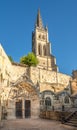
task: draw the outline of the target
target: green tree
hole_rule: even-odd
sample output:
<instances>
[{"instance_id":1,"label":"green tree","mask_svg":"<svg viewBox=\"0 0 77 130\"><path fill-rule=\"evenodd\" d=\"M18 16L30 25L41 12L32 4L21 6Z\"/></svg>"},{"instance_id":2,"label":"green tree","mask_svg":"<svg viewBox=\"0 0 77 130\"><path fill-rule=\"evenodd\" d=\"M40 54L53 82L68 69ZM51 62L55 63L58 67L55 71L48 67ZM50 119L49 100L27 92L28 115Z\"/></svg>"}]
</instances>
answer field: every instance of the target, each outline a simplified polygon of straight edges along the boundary
<instances>
[{"instance_id":1,"label":"green tree","mask_svg":"<svg viewBox=\"0 0 77 130\"><path fill-rule=\"evenodd\" d=\"M10 56L8 56L9 60L12 62L14 62L13 58Z\"/></svg>"},{"instance_id":2,"label":"green tree","mask_svg":"<svg viewBox=\"0 0 77 130\"><path fill-rule=\"evenodd\" d=\"M34 54L35 53L30 53L26 56L24 56L20 58L20 63L22 63L28 65L29 67L32 66L37 66L38 62L38 60Z\"/></svg>"}]
</instances>

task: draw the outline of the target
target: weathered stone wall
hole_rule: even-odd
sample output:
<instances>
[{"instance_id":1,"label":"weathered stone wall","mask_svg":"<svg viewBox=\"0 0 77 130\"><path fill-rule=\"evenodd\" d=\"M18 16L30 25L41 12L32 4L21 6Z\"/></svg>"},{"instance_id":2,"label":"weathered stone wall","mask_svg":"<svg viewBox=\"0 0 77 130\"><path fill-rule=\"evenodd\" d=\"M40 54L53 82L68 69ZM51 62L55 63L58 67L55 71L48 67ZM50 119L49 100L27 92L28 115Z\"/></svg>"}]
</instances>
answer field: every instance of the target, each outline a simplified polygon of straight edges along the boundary
<instances>
[{"instance_id":1,"label":"weathered stone wall","mask_svg":"<svg viewBox=\"0 0 77 130\"><path fill-rule=\"evenodd\" d=\"M15 80L16 81L22 74L27 72L27 67L25 66L16 65L12 65L12 67L13 73L12 71L13 82Z\"/></svg>"},{"instance_id":2,"label":"weathered stone wall","mask_svg":"<svg viewBox=\"0 0 77 130\"><path fill-rule=\"evenodd\" d=\"M75 93L77 93L77 80L75 79L74 78L71 82L71 87L73 95Z\"/></svg>"},{"instance_id":3,"label":"weathered stone wall","mask_svg":"<svg viewBox=\"0 0 77 130\"><path fill-rule=\"evenodd\" d=\"M10 70L8 69L10 69L12 64L11 63L8 57L3 49L1 45L0 46L0 68L2 73L6 68L9 72Z\"/></svg>"},{"instance_id":4,"label":"weathered stone wall","mask_svg":"<svg viewBox=\"0 0 77 130\"><path fill-rule=\"evenodd\" d=\"M1 81L1 77L2 79L2 84L3 82L6 87L7 83L8 80L11 81L12 75L11 77L12 71L12 65L8 57L3 49L1 45L0 46L0 83Z\"/></svg>"},{"instance_id":5,"label":"weathered stone wall","mask_svg":"<svg viewBox=\"0 0 77 130\"><path fill-rule=\"evenodd\" d=\"M53 57L49 56L37 56L37 57L39 61L39 66L40 66L45 69L49 70L53 70L53 68L56 72L57 70L57 66L55 64L55 58L52 56Z\"/></svg>"},{"instance_id":6,"label":"weathered stone wall","mask_svg":"<svg viewBox=\"0 0 77 130\"><path fill-rule=\"evenodd\" d=\"M27 73L27 69L28 67L24 65L17 63L11 63L7 55L1 45L0 46L0 81L1 79L1 75L2 73L3 83L6 84L5 87L7 84L8 79L10 82L18 80L16 79L19 78L23 73Z\"/></svg>"},{"instance_id":7,"label":"weathered stone wall","mask_svg":"<svg viewBox=\"0 0 77 130\"><path fill-rule=\"evenodd\" d=\"M54 90L51 86L51 84L45 83L40 83L40 92L45 91L46 91L50 90L54 92Z\"/></svg>"},{"instance_id":8,"label":"weathered stone wall","mask_svg":"<svg viewBox=\"0 0 77 130\"><path fill-rule=\"evenodd\" d=\"M1 74L2 76L3 81L2 82L6 87L7 85L8 79L10 82L14 81L18 80L16 79L18 78L24 73L27 71L27 67L23 65L16 63L11 63L7 55L1 45L0 46L0 82L1 80Z\"/></svg>"},{"instance_id":9,"label":"weathered stone wall","mask_svg":"<svg viewBox=\"0 0 77 130\"><path fill-rule=\"evenodd\" d=\"M40 113L40 102L38 97L37 99L37 95L35 98L31 99L31 117L34 118L39 117Z\"/></svg>"},{"instance_id":10,"label":"weathered stone wall","mask_svg":"<svg viewBox=\"0 0 77 130\"><path fill-rule=\"evenodd\" d=\"M28 70L28 67L17 63L17 64L15 63L11 64L11 63L4 51L2 47L0 45L0 54L1 54L0 58L0 62L2 66L0 66L1 70L1 72L3 75L4 83L5 81L7 82L8 80L12 82L16 81L23 73L29 74L28 75L35 85L39 82L40 90L41 91L47 90L51 90L54 91L53 87L57 86L55 87L57 88L56 91L61 90L69 84L69 81L71 77L65 74L60 73L53 71L47 70L43 68L38 67L40 66L36 67L30 67ZM57 85L58 84L60 85Z\"/></svg>"},{"instance_id":11,"label":"weathered stone wall","mask_svg":"<svg viewBox=\"0 0 77 130\"><path fill-rule=\"evenodd\" d=\"M36 83L39 82L41 86L40 86L42 91L43 88L43 90L46 89L50 89L52 84L61 84L59 85L63 87L63 88L67 86L69 83L69 81L71 77L68 75L60 73L58 73L54 71L50 71L43 69L35 67L31 67L30 70L30 77L34 83L34 84L38 84Z\"/></svg>"}]
</instances>

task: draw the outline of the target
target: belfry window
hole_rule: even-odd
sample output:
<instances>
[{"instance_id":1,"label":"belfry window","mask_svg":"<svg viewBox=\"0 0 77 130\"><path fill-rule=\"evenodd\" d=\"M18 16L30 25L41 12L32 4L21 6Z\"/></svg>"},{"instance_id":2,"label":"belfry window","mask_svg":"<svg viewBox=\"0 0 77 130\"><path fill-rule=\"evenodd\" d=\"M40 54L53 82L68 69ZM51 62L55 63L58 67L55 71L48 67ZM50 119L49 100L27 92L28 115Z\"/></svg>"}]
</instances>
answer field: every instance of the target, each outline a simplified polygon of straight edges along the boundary
<instances>
[{"instance_id":1,"label":"belfry window","mask_svg":"<svg viewBox=\"0 0 77 130\"><path fill-rule=\"evenodd\" d=\"M0 76L0 81L3 82L3 77L2 72Z\"/></svg>"},{"instance_id":2,"label":"belfry window","mask_svg":"<svg viewBox=\"0 0 77 130\"><path fill-rule=\"evenodd\" d=\"M43 34L42 39L45 39L45 36Z\"/></svg>"},{"instance_id":3,"label":"belfry window","mask_svg":"<svg viewBox=\"0 0 77 130\"><path fill-rule=\"evenodd\" d=\"M40 40L41 37L41 34L38 36Z\"/></svg>"},{"instance_id":4,"label":"belfry window","mask_svg":"<svg viewBox=\"0 0 77 130\"><path fill-rule=\"evenodd\" d=\"M43 53L45 57L46 55L46 46L44 44L43 49Z\"/></svg>"},{"instance_id":5,"label":"belfry window","mask_svg":"<svg viewBox=\"0 0 77 130\"><path fill-rule=\"evenodd\" d=\"M41 55L42 55L42 47L40 43L38 46L38 54Z\"/></svg>"}]
</instances>

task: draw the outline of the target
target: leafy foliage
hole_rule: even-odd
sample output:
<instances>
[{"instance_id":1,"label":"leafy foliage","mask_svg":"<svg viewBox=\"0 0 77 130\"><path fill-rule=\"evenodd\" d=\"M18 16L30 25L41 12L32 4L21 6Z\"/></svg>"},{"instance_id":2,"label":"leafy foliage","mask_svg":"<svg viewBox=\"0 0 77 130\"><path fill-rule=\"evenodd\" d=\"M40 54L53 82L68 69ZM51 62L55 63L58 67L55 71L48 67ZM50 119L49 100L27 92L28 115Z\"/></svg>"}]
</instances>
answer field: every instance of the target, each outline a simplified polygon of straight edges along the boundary
<instances>
[{"instance_id":1,"label":"leafy foliage","mask_svg":"<svg viewBox=\"0 0 77 130\"><path fill-rule=\"evenodd\" d=\"M14 62L13 58L10 56L8 56L9 60L12 62Z\"/></svg>"},{"instance_id":2,"label":"leafy foliage","mask_svg":"<svg viewBox=\"0 0 77 130\"><path fill-rule=\"evenodd\" d=\"M29 67L32 66L37 66L38 62L38 60L34 54L35 53L30 53L26 56L24 56L20 58L20 63L22 63L28 65Z\"/></svg>"}]
</instances>

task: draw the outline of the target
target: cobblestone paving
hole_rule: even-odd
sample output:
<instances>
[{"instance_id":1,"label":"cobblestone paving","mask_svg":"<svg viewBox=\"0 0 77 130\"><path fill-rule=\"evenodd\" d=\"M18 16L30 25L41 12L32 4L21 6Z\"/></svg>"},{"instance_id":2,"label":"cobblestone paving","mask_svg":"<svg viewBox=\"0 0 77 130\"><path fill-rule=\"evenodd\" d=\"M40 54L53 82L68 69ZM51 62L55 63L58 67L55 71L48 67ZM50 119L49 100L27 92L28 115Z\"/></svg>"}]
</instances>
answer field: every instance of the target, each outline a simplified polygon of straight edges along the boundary
<instances>
[{"instance_id":1,"label":"cobblestone paving","mask_svg":"<svg viewBox=\"0 0 77 130\"><path fill-rule=\"evenodd\" d=\"M3 126L4 127L0 128L0 130L77 130L77 128L76 128L69 126L61 124L60 122L48 120L40 119L18 119L16 120L7 120L3 122Z\"/></svg>"}]
</instances>

